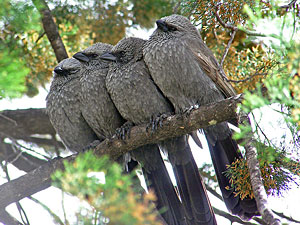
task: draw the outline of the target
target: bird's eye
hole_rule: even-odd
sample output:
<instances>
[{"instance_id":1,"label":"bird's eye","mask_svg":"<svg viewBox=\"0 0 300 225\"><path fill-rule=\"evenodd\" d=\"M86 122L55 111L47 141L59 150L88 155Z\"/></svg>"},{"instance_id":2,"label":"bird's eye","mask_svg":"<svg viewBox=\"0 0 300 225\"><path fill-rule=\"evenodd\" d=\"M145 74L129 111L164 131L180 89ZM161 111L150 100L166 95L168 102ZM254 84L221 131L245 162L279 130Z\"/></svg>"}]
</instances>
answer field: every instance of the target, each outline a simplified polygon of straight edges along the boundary
<instances>
[{"instance_id":1,"label":"bird's eye","mask_svg":"<svg viewBox=\"0 0 300 225\"><path fill-rule=\"evenodd\" d=\"M177 28L173 26L169 25L168 28L169 31L177 31Z\"/></svg>"},{"instance_id":2,"label":"bird's eye","mask_svg":"<svg viewBox=\"0 0 300 225\"><path fill-rule=\"evenodd\" d=\"M91 58L95 58L99 56L96 54L91 54L89 55Z\"/></svg>"},{"instance_id":3,"label":"bird's eye","mask_svg":"<svg viewBox=\"0 0 300 225\"><path fill-rule=\"evenodd\" d=\"M119 54L121 57L125 55L125 51L120 51Z\"/></svg>"}]
</instances>

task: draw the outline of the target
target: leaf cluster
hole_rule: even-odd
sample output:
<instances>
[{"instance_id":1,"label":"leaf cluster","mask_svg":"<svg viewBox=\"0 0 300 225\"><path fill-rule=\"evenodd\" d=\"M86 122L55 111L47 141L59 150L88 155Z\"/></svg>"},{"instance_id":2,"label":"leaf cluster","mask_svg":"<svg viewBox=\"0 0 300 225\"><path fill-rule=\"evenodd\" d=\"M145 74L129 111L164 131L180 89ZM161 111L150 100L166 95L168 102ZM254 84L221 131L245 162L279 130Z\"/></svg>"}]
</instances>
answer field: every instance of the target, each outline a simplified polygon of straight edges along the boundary
<instances>
[{"instance_id":1,"label":"leaf cluster","mask_svg":"<svg viewBox=\"0 0 300 225\"><path fill-rule=\"evenodd\" d=\"M134 175L124 174L121 168L118 164L112 162L106 157L97 158L90 152L86 152L86 153L79 155L74 163L65 163L65 172L60 171L56 172L53 177L54 183L57 186L77 197L83 201L88 203L89 207L82 208L77 214L78 224L109 224L129 224L135 225L150 224L157 225L161 224L157 219L155 212L154 204L151 202L155 200L155 195L151 192L148 194L136 194L132 186L133 184L132 180Z\"/></svg>"},{"instance_id":2,"label":"leaf cluster","mask_svg":"<svg viewBox=\"0 0 300 225\"><path fill-rule=\"evenodd\" d=\"M49 0L48 3L62 39L66 48L70 55L91 45L97 42L102 42L115 44L126 35L127 29L139 26L143 28L149 28L153 26L155 19L171 13L173 1L157 1L153 0L141 1L132 0L128 1L120 0L115 1L77 0L71 2L60 0ZM43 86L48 83L52 76L52 71L57 63L53 50L44 32L38 11L36 9L31 2L21 0L13 2L8 0L4 0L0 2L0 45L8 49L10 53L4 53L2 57L9 57L10 67L2 69L10 77L10 80L23 77L22 81L11 84L11 82L3 82L1 86L1 92L7 92L7 94L1 94L2 97L19 97L25 93L29 96L33 96L38 94L38 87ZM11 70L13 63L17 63L16 69L19 73L14 77L15 71ZM11 87L12 85L24 86L17 88ZM17 59L22 59L22 63L13 60ZM13 95L11 90L16 93Z\"/></svg>"}]
</instances>

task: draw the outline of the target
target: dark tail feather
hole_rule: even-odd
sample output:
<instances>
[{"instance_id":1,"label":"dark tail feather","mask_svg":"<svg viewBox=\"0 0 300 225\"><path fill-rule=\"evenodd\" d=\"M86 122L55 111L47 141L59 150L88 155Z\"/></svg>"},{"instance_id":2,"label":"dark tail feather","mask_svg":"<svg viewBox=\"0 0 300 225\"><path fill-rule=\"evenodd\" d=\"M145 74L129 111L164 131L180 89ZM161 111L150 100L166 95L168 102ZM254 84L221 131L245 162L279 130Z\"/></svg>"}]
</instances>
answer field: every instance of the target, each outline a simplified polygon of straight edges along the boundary
<instances>
[{"instance_id":1,"label":"dark tail feather","mask_svg":"<svg viewBox=\"0 0 300 225\"><path fill-rule=\"evenodd\" d=\"M198 168L194 159L189 145L187 141L187 136L181 137L166 141L163 144L163 148L168 151L169 157L172 164L180 195L183 205L187 222L190 225L216 225L216 219L208 198L204 184L199 173Z\"/></svg>"},{"instance_id":2,"label":"dark tail feather","mask_svg":"<svg viewBox=\"0 0 300 225\"><path fill-rule=\"evenodd\" d=\"M223 199L227 208L231 213L239 216L243 219L248 220L254 216L259 215L255 199L246 198L242 200L239 196L235 196L234 191L230 189L226 189L226 187L230 187L229 179L223 174L227 170L226 165L229 165L239 158L242 158L242 156L238 149L237 143L232 139L230 134L226 139L222 140L210 141L214 139L209 133L205 131L208 142L208 144L212 160L218 181L222 193Z\"/></svg>"},{"instance_id":3,"label":"dark tail feather","mask_svg":"<svg viewBox=\"0 0 300 225\"><path fill-rule=\"evenodd\" d=\"M152 189L155 193L157 198L156 202L156 206L159 212L163 212L161 214L165 221L170 225L186 225L182 204L180 201L178 196L172 183L167 170L164 163L159 151L158 147L151 150L152 165L143 167L143 171L146 181L148 189ZM144 149L141 151L148 151L148 149Z\"/></svg>"},{"instance_id":4,"label":"dark tail feather","mask_svg":"<svg viewBox=\"0 0 300 225\"><path fill-rule=\"evenodd\" d=\"M174 171L183 205L185 210L185 214L187 218L188 224L202 225L207 224L205 225L212 224L216 224L215 217L213 211L209 202L205 187L199 173L198 168L193 158L191 158L191 161L184 165L177 165L174 167Z\"/></svg>"}]
</instances>

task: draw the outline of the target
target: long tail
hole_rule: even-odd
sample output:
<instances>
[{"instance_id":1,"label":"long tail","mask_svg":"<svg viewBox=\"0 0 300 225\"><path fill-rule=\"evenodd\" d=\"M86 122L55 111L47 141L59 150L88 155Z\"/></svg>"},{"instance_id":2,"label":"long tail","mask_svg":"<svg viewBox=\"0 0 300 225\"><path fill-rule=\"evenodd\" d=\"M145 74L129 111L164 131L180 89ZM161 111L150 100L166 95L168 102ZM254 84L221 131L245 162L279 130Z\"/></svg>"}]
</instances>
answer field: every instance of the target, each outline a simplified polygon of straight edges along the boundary
<instances>
[{"instance_id":1,"label":"long tail","mask_svg":"<svg viewBox=\"0 0 300 225\"><path fill-rule=\"evenodd\" d=\"M138 150L135 150L133 153L135 157L142 165L143 171L147 185L147 187L155 192L157 199L155 203L158 210L161 214L165 221L170 225L186 225L182 203L181 203L173 185L170 178L160 153L159 149L157 145L147 145Z\"/></svg>"},{"instance_id":2,"label":"long tail","mask_svg":"<svg viewBox=\"0 0 300 225\"><path fill-rule=\"evenodd\" d=\"M216 126L216 128L205 130L205 135L206 135L211 156L220 189L222 193L223 199L225 203L228 210L233 214L240 216L242 219L247 220L251 219L254 216L259 215L255 199L245 198L242 200L239 196L235 196L233 189L226 189L226 187L230 187L229 179L223 174L227 170L226 166L231 164L237 159L242 157L241 153L239 152L237 143L232 138L231 131L230 133L229 127L225 135L221 138L219 134L217 136L214 132L216 129L220 130L224 128Z\"/></svg>"},{"instance_id":3,"label":"long tail","mask_svg":"<svg viewBox=\"0 0 300 225\"><path fill-rule=\"evenodd\" d=\"M187 136L182 136L171 140L163 141L162 148L168 152L169 158L173 167L174 172L183 205L186 218L188 225L216 225L216 219L208 198L204 184L199 173L198 168L195 162L189 145L187 141Z\"/></svg>"}]
</instances>

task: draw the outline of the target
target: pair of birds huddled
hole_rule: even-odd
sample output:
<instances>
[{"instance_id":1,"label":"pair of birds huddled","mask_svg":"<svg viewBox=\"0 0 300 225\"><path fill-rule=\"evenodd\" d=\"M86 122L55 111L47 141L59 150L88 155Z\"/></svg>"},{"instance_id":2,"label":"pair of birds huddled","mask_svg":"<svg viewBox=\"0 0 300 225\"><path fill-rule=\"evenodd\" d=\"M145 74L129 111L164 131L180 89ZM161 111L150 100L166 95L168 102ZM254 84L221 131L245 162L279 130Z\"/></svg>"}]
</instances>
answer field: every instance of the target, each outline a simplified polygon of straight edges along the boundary
<instances>
[{"instance_id":1,"label":"pair of birds huddled","mask_svg":"<svg viewBox=\"0 0 300 225\"><path fill-rule=\"evenodd\" d=\"M47 99L47 111L51 122L67 148L78 152L95 141L101 141L114 135L119 127L125 127L130 123L136 125L147 123L152 118L159 118L172 113L183 113L195 106L203 105L221 100L234 94L233 88L225 81L220 73L219 65L210 49L203 42L197 30L186 17L178 15L172 15L156 20L157 28L148 40L131 37L122 39L114 46L102 43L97 43L78 53L71 58L61 61L54 71L54 76ZM157 197L156 205L157 209L168 209L161 214L166 223L170 225L208 225L217 223L204 186L188 142L188 135L169 139L156 144L146 145L130 152L130 156L141 165L148 187L154 190ZM258 214L255 200L247 198L242 199L231 190L229 180L224 174L226 166L242 156L239 152L237 143L232 139L232 134L226 122L222 122L204 129L216 174L225 204L230 212L244 219L249 219ZM180 198L175 190L161 157L160 150L166 153L173 168L179 192Z\"/></svg>"}]
</instances>

